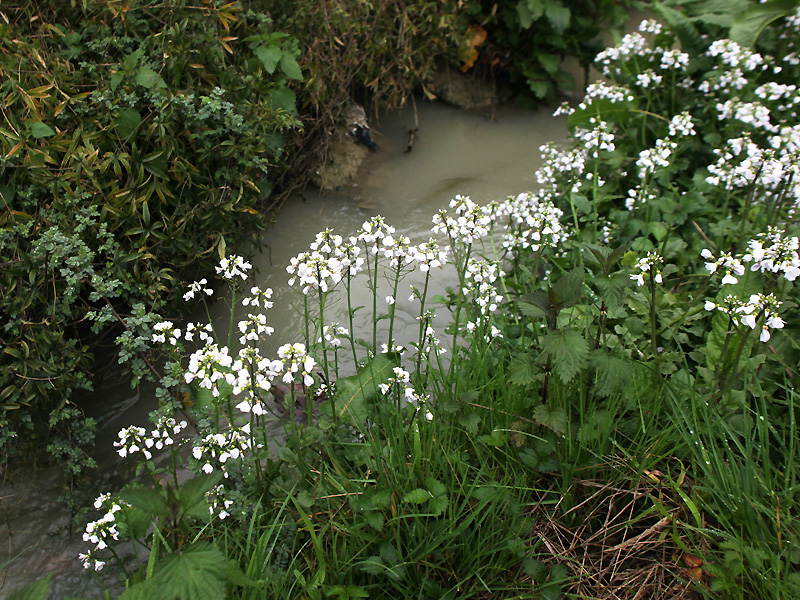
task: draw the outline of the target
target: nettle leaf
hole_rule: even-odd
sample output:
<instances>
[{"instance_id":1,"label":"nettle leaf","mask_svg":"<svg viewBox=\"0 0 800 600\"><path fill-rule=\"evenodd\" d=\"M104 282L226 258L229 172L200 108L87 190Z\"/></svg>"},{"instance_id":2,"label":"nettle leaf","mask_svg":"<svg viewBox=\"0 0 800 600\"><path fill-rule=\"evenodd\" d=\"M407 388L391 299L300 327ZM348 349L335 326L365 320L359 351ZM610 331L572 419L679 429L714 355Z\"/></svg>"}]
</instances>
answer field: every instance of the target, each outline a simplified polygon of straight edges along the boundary
<instances>
[{"instance_id":1,"label":"nettle leaf","mask_svg":"<svg viewBox=\"0 0 800 600\"><path fill-rule=\"evenodd\" d=\"M183 551L174 553L164 558L159 564L158 571L154 579L160 591L159 597L170 600L225 600L227 562L225 555L211 543L198 543Z\"/></svg>"},{"instance_id":2,"label":"nettle leaf","mask_svg":"<svg viewBox=\"0 0 800 600\"><path fill-rule=\"evenodd\" d=\"M597 395L603 397L607 397L614 393L622 391L630 382L630 378L634 372L629 360L613 356L600 349L592 351L591 364L595 371L595 383L594 390Z\"/></svg>"},{"instance_id":3,"label":"nettle leaf","mask_svg":"<svg viewBox=\"0 0 800 600\"><path fill-rule=\"evenodd\" d=\"M376 356L359 370L356 375L337 380L336 385L335 403L327 402L323 404L323 411L326 407L329 414L335 408L338 418L348 417L355 424L361 424L368 416L367 401L379 395L379 384L388 382L393 373L392 369L399 364L399 355L395 353L383 353Z\"/></svg>"},{"instance_id":4,"label":"nettle leaf","mask_svg":"<svg viewBox=\"0 0 800 600\"><path fill-rule=\"evenodd\" d=\"M168 515L170 511L166 499L160 490L138 486L136 487L129 487L119 494L119 497L125 502L151 515L155 516L164 517Z\"/></svg>"},{"instance_id":5,"label":"nettle leaf","mask_svg":"<svg viewBox=\"0 0 800 600\"><path fill-rule=\"evenodd\" d=\"M407 493L403 498L403 501L414 504L421 504L431 499L432 497L431 493L427 490L423 488L417 488Z\"/></svg>"},{"instance_id":6,"label":"nettle leaf","mask_svg":"<svg viewBox=\"0 0 800 600\"><path fill-rule=\"evenodd\" d=\"M183 512L197 518L208 517L209 512L205 502L206 493L210 491L222 478L222 472L216 472L208 475L204 474L196 476L182 483L178 491L178 496Z\"/></svg>"},{"instance_id":7,"label":"nettle leaf","mask_svg":"<svg viewBox=\"0 0 800 600\"><path fill-rule=\"evenodd\" d=\"M133 134L142 122L142 118L140 114L136 109L130 108L125 108L120 111L119 117L116 122L116 131L120 138L125 140Z\"/></svg>"},{"instance_id":8,"label":"nettle leaf","mask_svg":"<svg viewBox=\"0 0 800 600\"><path fill-rule=\"evenodd\" d=\"M523 386L529 385L533 383L537 380L538 370L532 356L527 353L522 353L515 356L512 360L508 368L508 380L511 384Z\"/></svg>"},{"instance_id":9,"label":"nettle leaf","mask_svg":"<svg viewBox=\"0 0 800 600\"><path fill-rule=\"evenodd\" d=\"M540 405L533 411L532 419L536 422L546 427L559 434L564 434L566 430L566 415L563 409L555 408L545 405Z\"/></svg>"},{"instance_id":10,"label":"nettle leaf","mask_svg":"<svg viewBox=\"0 0 800 600\"><path fill-rule=\"evenodd\" d=\"M571 15L570 9L557 1L552 1L545 5L545 14L553 27L560 35L569 26Z\"/></svg>"},{"instance_id":11,"label":"nettle leaf","mask_svg":"<svg viewBox=\"0 0 800 600\"><path fill-rule=\"evenodd\" d=\"M284 53L281 59L281 69L288 78L296 80L302 80L303 77L301 69L295 57L288 53Z\"/></svg>"},{"instance_id":12,"label":"nettle leaf","mask_svg":"<svg viewBox=\"0 0 800 600\"><path fill-rule=\"evenodd\" d=\"M273 74L283 54L283 53L280 47L275 45L260 45L255 49L255 53L269 74Z\"/></svg>"},{"instance_id":13,"label":"nettle leaf","mask_svg":"<svg viewBox=\"0 0 800 600\"><path fill-rule=\"evenodd\" d=\"M548 333L542 340L544 350L553 362L554 369L564 383L568 383L573 377L587 366L589 354L589 344L579 332L569 329L562 330Z\"/></svg>"},{"instance_id":14,"label":"nettle leaf","mask_svg":"<svg viewBox=\"0 0 800 600\"><path fill-rule=\"evenodd\" d=\"M135 81L137 84L149 89L153 89L157 87L163 86L163 80L160 80L159 76L153 69L145 65L138 69L135 75Z\"/></svg>"}]
</instances>

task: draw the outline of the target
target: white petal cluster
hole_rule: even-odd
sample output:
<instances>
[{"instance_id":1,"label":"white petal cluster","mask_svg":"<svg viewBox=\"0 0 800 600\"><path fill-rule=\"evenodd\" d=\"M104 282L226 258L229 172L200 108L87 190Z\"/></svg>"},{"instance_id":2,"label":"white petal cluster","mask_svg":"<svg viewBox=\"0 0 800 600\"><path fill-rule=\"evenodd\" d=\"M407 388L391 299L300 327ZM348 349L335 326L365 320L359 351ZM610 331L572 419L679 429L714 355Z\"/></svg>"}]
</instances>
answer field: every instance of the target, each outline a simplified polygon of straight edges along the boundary
<instances>
[{"instance_id":1,"label":"white petal cluster","mask_svg":"<svg viewBox=\"0 0 800 600\"><path fill-rule=\"evenodd\" d=\"M797 236L787 237L784 230L770 226L769 232L758 235L756 239L748 241L748 252L741 258L744 263L752 263L750 271L758 271L774 273L782 273L785 278L790 281L795 281L800 273L800 256L797 252L800 248L800 241Z\"/></svg>"},{"instance_id":2,"label":"white petal cluster","mask_svg":"<svg viewBox=\"0 0 800 600\"><path fill-rule=\"evenodd\" d=\"M235 501L225 498L225 487L221 484L219 484L206 492L205 496L209 506L209 512L212 517L215 515L222 520L230 516L229 510Z\"/></svg>"},{"instance_id":3,"label":"white petal cluster","mask_svg":"<svg viewBox=\"0 0 800 600\"><path fill-rule=\"evenodd\" d=\"M648 252L647 256L639 259L634 265L634 269L639 271L630 275L630 279L635 280L638 286L643 286L645 282L644 279L644 274L650 272L652 270L655 274L653 278L655 282L660 284L663 281L661 273L657 268L657 266L663 264L663 258L656 252L652 251Z\"/></svg>"},{"instance_id":4,"label":"white petal cluster","mask_svg":"<svg viewBox=\"0 0 800 600\"><path fill-rule=\"evenodd\" d=\"M250 263L245 261L243 257L236 255L231 255L233 256L223 258L220 262L219 266L215 267L217 274L226 279L231 280L239 277L243 280L247 279L247 272L253 267Z\"/></svg>"},{"instance_id":5,"label":"white petal cluster","mask_svg":"<svg viewBox=\"0 0 800 600\"><path fill-rule=\"evenodd\" d=\"M263 334L270 335L274 332L274 328L267 325L267 319L265 313L249 313L246 319L239 321L237 326L241 334L239 341L240 345L245 345L249 342L254 342L259 340Z\"/></svg>"},{"instance_id":6,"label":"white petal cluster","mask_svg":"<svg viewBox=\"0 0 800 600\"><path fill-rule=\"evenodd\" d=\"M193 458L201 464L201 470L208 475L216 469L221 469L225 477L228 478L228 471L221 467L230 460L236 460L249 450L249 443L248 438L238 431L232 430L225 433L212 433L196 441L192 451Z\"/></svg>"},{"instance_id":7,"label":"white petal cluster","mask_svg":"<svg viewBox=\"0 0 800 600\"><path fill-rule=\"evenodd\" d=\"M418 263L421 271L427 273L433 268L440 268L447 263L448 248L442 249L436 239L430 238L428 242L423 242L416 246L409 246L409 254L412 260Z\"/></svg>"},{"instance_id":8,"label":"white petal cluster","mask_svg":"<svg viewBox=\"0 0 800 600\"><path fill-rule=\"evenodd\" d=\"M720 254L719 258L715 258L711 251L707 249L702 249L701 256L707 261L705 264L706 269L712 274L716 273L718 269L724 270L725 274L722 280L722 285L734 284L738 283L738 277L743 275L745 270L740 258L735 257L730 254L724 252Z\"/></svg>"},{"instance_id":9,"label":"white petal cluster","mask_svg":"<svg viewBox=\"0 0 800 600\"><path fill-rule=\"evenodd\" d=\"M552 201L541 196L528 193L522 193L514 197L509 197L498 209L499 214L509 216L509 226L504 234L502 243L503 247L512 252L520 248L525 249L529 248L535 252L544 247L556 247L567 238L568 234L562 226L560 220L563 215L563 211L555 206Z\"/></svg>"},{"instance_id":10,"label":"white petal cluster","mask_svg":"<svg viewBox=\"0 0 800 600\"><path fill-rule=\"evenodd\" d=\"M154 343L165 343L168 341L170 345L175 346L180 339L182 334L180 329L174 327L173 323L170 321L163 321L154 325L153 329L155 333L151 336Z\"/></svg>"},{"instance_id":11,"label":"white petal cluster","mask_svg":"<svg viewBox=\"0 0 800 600\"><path fill-rule=\"evenodd\" d=\"M732 295L726 297L723 304L718 304L711 301L705 301L705 310L710 311L717 310L731 316L732 321L736 324L741 324L756 330L761 320L759 340L766 343L771 337L770 329L782 329L786 324L776 311L781 304L773 294L760 294L752 294L746 302L739 299Z\"/></svg>"},{"instance_id":12,"label":"white petal cluster","mask_svg":"<svg viewBox=\"0 0 800 600\"><path fill-rule=\"evenodd\" d=\"M257 286L253 286L250 290L250 295L242 299L242 305L246 307L257 307L265 309L270 309L273 305L272 299L273 291L270 287L263 290Z\"/></svg>"},{"instance_id":13,"label":"white petal cluster","mask_svg":"<svg viewBox=\"0 0 800 600\"><path fill-rule=\"evenodd\" d=\"M348 329L342 326L338 322L326 325L323 327L322 336L319 337L317 341L319 343L325 342L332 347L336 348L341 346L342 342L342 338L346 338L349 337L350 333Z\"/></svg>"},{"instance_id":14,"label":"white petal cluster","mask_svg":"<svg viewBox=\"0 0 800 600\"><path fill-rule=\"evenodd\" d=\"M234 359L229 355L227 347L220 347L214 343L210 343L190 354L189 364L184 375L185 382L189 384L199 379L199 387L211 390L213 398L219 397L220 393L216 383L220 380L225 379L229 385L234 383L235 377L230 370Z\"/></svg>"},{"instance_id":15,"label":"white petal cluster","mask_svg":"<svg viewBox=\"0 0 800 600\"><path fill-rule=\"evenodd\" d=\"M469 196L458 195L449 202L454 214L450 214L444 210L439 211L432 219L434 225L431 230L437 234L446 234L453 243L469 245L486 236L489 232L492 222L491 218L483 208L472 201Z\"/></svg>"},{"instance_id":16,"label":"white petal cluster","mask_svg":"<svg viewBox=\"0 0 800 600\"><path fill-rule=\"evenodd\" d=\"M95 547L84 554L78 554L85 569L92 568L96 571L102 570L106 562L94 558L93 552L107 548L110 541L115 541L119 539L119 533L117 526L115 514L123 507L113 499L109 493L104 493L97 497L94 503L95 509L107 511L99 520L88 523L82 538L84 542L89 542Z\"/></svg>"},{"instance_id":17,"label":"white petal cluster","mask_svg":"<svg viewBox=\"0 0 800 600\"><path fill-rule=\"evenodd\" d=\"M304 385L308 386L312 385L314 381L311 373L316 366L316 362L312 357L307 354L305 345L301 343L285 344L278 349L278 362L274 364L280 368L275 371L282 373L282 381L287 384L292 384L297 376L300 375Z\"/></svg>"},{"instance_id":18,"label":"white petal cluster","mask_svg":"<svg viewBox=\"0 0 800 600\"><path fill-rule=\"evenodd\" d=\"M204 279L191 283L187 292L183 296L184 301L188 301L194 298L196 293L201 293L210 296L213 294L213 289L206 287L208 283L207 279L203 278Z\"/></svg>"}]
</instances>

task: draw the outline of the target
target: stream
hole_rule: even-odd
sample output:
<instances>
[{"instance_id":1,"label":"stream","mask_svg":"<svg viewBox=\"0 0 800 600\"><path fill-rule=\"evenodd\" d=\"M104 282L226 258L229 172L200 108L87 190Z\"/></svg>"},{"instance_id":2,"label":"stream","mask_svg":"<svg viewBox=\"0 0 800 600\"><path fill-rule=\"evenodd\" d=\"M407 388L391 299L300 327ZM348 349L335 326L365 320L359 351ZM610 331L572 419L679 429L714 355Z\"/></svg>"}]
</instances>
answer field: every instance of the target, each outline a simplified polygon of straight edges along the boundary
<instances>
[{"instance_id":1,"label":"stream","mask_svg":"<svg viewBox=\"0 0 800 600\"><path fill-rule=\"evenodd\" d=\"M505 105L494 110L491 117L464 111L435 102L419 101L371 121L371 134L381 149L370 155L361 170L357 186L325 194L309 187L301 198L289 200L265 236L266 250L251 260L257 272L247 284L274 288L274 307L267 313L275 332L261 350L270 357L280 344L301 340L302 312L297 310L298 290L287 285L286 265L298 253L307 250L316 233L330 227L343 236L353 235L367 219L378 214L415 244L430 238L431 218L457 194L467 195L480 204L504 199L509 195L538 188L534 173L541 164L538 147L546 142L566 140L566 128L563 118L552 118L552 110L532 111ZM8 597L18 588L49 573L54 574L50 597L103 598L103 585L119 589L113 571L100 571L100 582L83 569L76 555L88 548L81 538L83 527L75 524L70 532L70 514L61 498L60 473L55 468L16 470L13 483L3 482L0 488L0 540L7 540L0 548L0 599ZM97 441L93 453L100 468L87 476L84 489L77 495L79 506L89 506L100 492L119 490L128 480L133 462L119 458L111 446L121 428L134 424L147 426L147 414L156 407L151 388L132 389L123 376L115 372L98 382L85 411L98 422ZM223 300L211 306L214 319L227 320L229 308ZM398 309L398 331L415 321L412 314ZM326 312L326 322L347 317L341 306ZM417 128L412 151L405 152L409 142L409 130ZM408 284L403 284L399 296L407 296ZM95 518L93 510L78 523Z\"/></svg>"}]
</instances>

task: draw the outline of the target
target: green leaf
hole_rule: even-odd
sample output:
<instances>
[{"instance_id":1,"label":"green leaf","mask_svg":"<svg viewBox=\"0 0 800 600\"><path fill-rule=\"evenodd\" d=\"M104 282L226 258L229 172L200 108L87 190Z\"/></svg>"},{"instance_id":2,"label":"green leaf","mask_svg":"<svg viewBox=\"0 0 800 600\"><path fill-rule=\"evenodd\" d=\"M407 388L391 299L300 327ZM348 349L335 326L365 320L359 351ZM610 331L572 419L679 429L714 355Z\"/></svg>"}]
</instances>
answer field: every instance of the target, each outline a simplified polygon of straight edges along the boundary
<instances>
[{"instance_id":1,"label":"green leaf","mask_svg":"<svg viewBox=\"0 0 800 600\"><path fill-rule=\"evenodd\" d=\"M47 574L46 576L18 590L7 599L9 600L47 600L50 588L50 582L52 574Z\"/></svg>"},{"instance_id":2,"label":"green leaf","mask_svg":"<svg viewBox=\"0 0 800 600\"><path fill-rule=\"evenodd\" d=\"M30 123L30 131L32 136L37 139L48 137L55 135L55 131L51 127L40 121Z\"/></svg>"},{"instance_id":3,"label":"green leaf","mask_svg":"<svg viewBox=\"0 0 800 600\"><path fill-rule=\"evenodd\" d=\"M428 508L431 514L437 517L444 513L448 505L448 500L447 496L441 496L443 497L432 498L429 502Z\"/></svg>"},{"instance_id":4,"label":"green leaf","mask_svg":"<svg viewBox=\"0 0 800 600\"><path fill-rule=\"evenodd\" d=\"M284 53L281 59L281 68L284 74L291 79L302 81L303 78L301 69L295 57L288 53Z\"/></svg>"},{"instance_id":5,"label":"green leaf","mask_svg":"<svg viewBox=\"0 0 800 600\"><path fill-rule=\"evenodd\" d=\"M421 504L433 498L429 491L423 488L417 488L407 493L403 498L403 501L414 504Z\"/></svg>"},{"instance_id":6,"label":"green leaf","mask_svg":"<svg viewBox=\"0 0 800 600\"><path fill-rule=\"evenodd\" d=\"M129 487L119 494L120 499L137 508L151 515L156 516L163 517L167 516L170 512L166 499L159 490L138 486L136 487Z\"/></svg>"},{"instance_id":7,"label":"green leaf","mask_svg":"<svg viewBox=\"0 0 800 600\"><path fill-rule=\"evenodd\" d=\"M399 364L399 355L395 353L383 353L376 356L359 370L356 375L340 379L336 381L335 409L339 418L347 417L355 424L359 425L364 422L368 414L367 401L379 395L379 384L388 382L393 373L392 369ZM334 403L329 401L322 405L327 408L328 414L333 409Z\"/></svg>"},{"instance_id":8,"label":"green leaf","mask_svg":"<svg viewBox=\"0 0 800 600\"><path fill-rule=\"evenodd\" d=\"M564 383L568 383L575 375L585 368L588 362L589 350L589 344L580 333L574 330L567 329L548 333L542 340L543 349L552 360L555 371Z\"/></svg>"},{"instance_id":9,"label":"green leaf","mask_svg":"<svg viewBox=\"0 0 800 600\"><path fill-rule=\"evenodd\" d=\"M157 585L153 579L138 582L129 587L124 593L119 596L117 600L160 600L164 597L159 592Z\"/></svg>"},{"instance_id":10,"label":"green leaf","mask_svg":"<svg viewBox=\"0 0 800 600\"><path fill-rule=\"evenodd\" d=\"M562 34L570 24L571 13L569 8L565 7L561 2L552 0L545 5L545 14L553 27L560 34Z\"/></svg>"},{"instance_id":11,"label":"green leaf","mask_svg":"<svg viewBox=\"0 0 800 600\"><path fill-rule=\"evenodd\" d=\"M153 69L146 65L142 65L137 71L135 75L135 81L137 84L149 89L160 88L166 87L165 83L157 73Z\"/></svg>"},{"instance_id":12,"label":"green leaf","mask_svg":"<svg viewBox=\"0 0 800 600\"><path fill-rule=\"evenodd\" d=\"M273 74L283 54L282 50L279 46L271 45L267 46L261 45L255 49L255 53L269 74Z\"/></svg>"},{"instance_id":13,"label":"green leaf","mask_svg":"<svg viewBox=\"0 0 800 600\"><path fill-rule=\"evenodd\" d=\"M531 558L523 559L523 568L528 575L537 583L540 584L544 583L547 577L547 568L541 561Z\"/></svg>"},{"instance_id":14,"label":"green leaf","mask_svg":"<svg viewBox=\"0 0 800 600\"><path fill-rule=\"evenodd\" d=\"M120 111L119 116L116 122L116 132L122 140L127 140L136 130L142 122L141 116L137 110L132 108L125 108Z\"/></svg>"},{"instance_id":15,"label":"green leaf","mask_svg":"<svg viewBox=\"0 0 800 600\"><path fill-rule=\"evenodd\" d=\"M165 600L225 600L227 562L225 555L210 543L198 543L183 551L174 553L161 560L154 579L159 590L159 596Z\"/></svg>"},{"instance_id":16,"label":"green leaf","mask_svg":"<svg viewBox=\"0 0 800 600\"><path fill-rule=\"evenodd\" d=\"M284 111L290 114L296 114L297 110L296 105L296 96L292 90L285 86L279 86L271 91L269 94L270 102L274 109Z\"/></svg>"},{"instance_id":17,"label":"green leaf","mask_svg":"<svg viewBox=\"0 0 800 600\"><path fill-rule=\"evenodd\" d=\"M592 358L591 363L596 372L594 390L597 395L603 397L607 397L614 393L622 391L630 382L633 371L629 360L621 358L608 354L600 348L592 352Z\"/></svg>"},{"instance_id":18,"label":"green leaf","mask_svg":"<svg viewBox=\"0 0 800 600\"><path fill-rule=\"evenodd\" d=\"M730 39L743 46L750 47L754 46L759 36L770 23L791 13L798 8L796 0L773 0L773 1L751 6L743 13L736 17L730 31Z\"/></svg>"},{"instance_id":19,"label":"green leaf","mask_svg":"<svg viewBox=\"0 0 800 600\"><path fill-rule=\"evenodd\" d=\"M532 418L535 422L546 427L559 434L564 434L566 430L566 415L563 409L559 408L555 408L545 405L540 405L533 411Z\"/></svg>"},{"instance_id":20,"label":"green leaf","mask_svg":"<svg viewBox=\"0 0 800 600\"><path fill-rule=\"evenodd\" d=\"M222 478L222 472L216 472L208 475L204 474L198 475L189 480L183 482L178 490L178 499L181 505L183 512L193 517L203 519L209 516L209 512L208 507L204 501L206 497L206 493L216 486Z\"/></svg>"},{"instance_id":21,"label":"green leaf","mask_svg":"<svg viewBox=\"0 0 800 600\"><path fill-rule=\"evenodd\" d=\"M149 512L144 511L134 506L123 507L122 512L122 520L127 528L127 535L131 538L143 539L147 535L147 531L153 523L154 516Z\"/></svg>"}]
</instances>

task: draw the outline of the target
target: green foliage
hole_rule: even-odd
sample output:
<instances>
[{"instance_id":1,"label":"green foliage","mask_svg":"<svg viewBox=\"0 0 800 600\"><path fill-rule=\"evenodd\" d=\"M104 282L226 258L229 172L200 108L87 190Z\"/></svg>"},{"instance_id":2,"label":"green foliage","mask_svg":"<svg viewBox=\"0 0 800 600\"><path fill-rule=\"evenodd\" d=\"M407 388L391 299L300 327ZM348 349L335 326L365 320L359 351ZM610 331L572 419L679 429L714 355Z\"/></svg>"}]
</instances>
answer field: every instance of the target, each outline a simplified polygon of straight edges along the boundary
<instances>
[{"instance_id":1,"label":"green foliage","mask_svg":"<svg viewBox=\"0 0 800 600\"><path fill-rule=\"evenodd\" d=\"M138 302L154 311L176 300L175 285L189 273L209 269L214 259L243 240L246 230L263 226L266 216L257 214L284 170L285 132L299 126L292 83L300 79L298 40L274 30L266 17L245 11L237 4L211 3L199 9L184 1L168 5L142 0L121 7L98 2L64 4L60 2L4 3L0 67L3 120L0 124L0 193L5 210L0 213L0 286L3 290L0 368L0 403L8 432L2 439L1 456L35 448L41 435L56 436L51 457L65 461L73 473L87 464L78 449L91 441L89 422L75 435L74 417L62 417L64 404L72 408L74 391L90 389L91 346L109 342L106 337ZM264 64L263 54L276 58L276 65Z\"/></svg>"}]
</instances>

